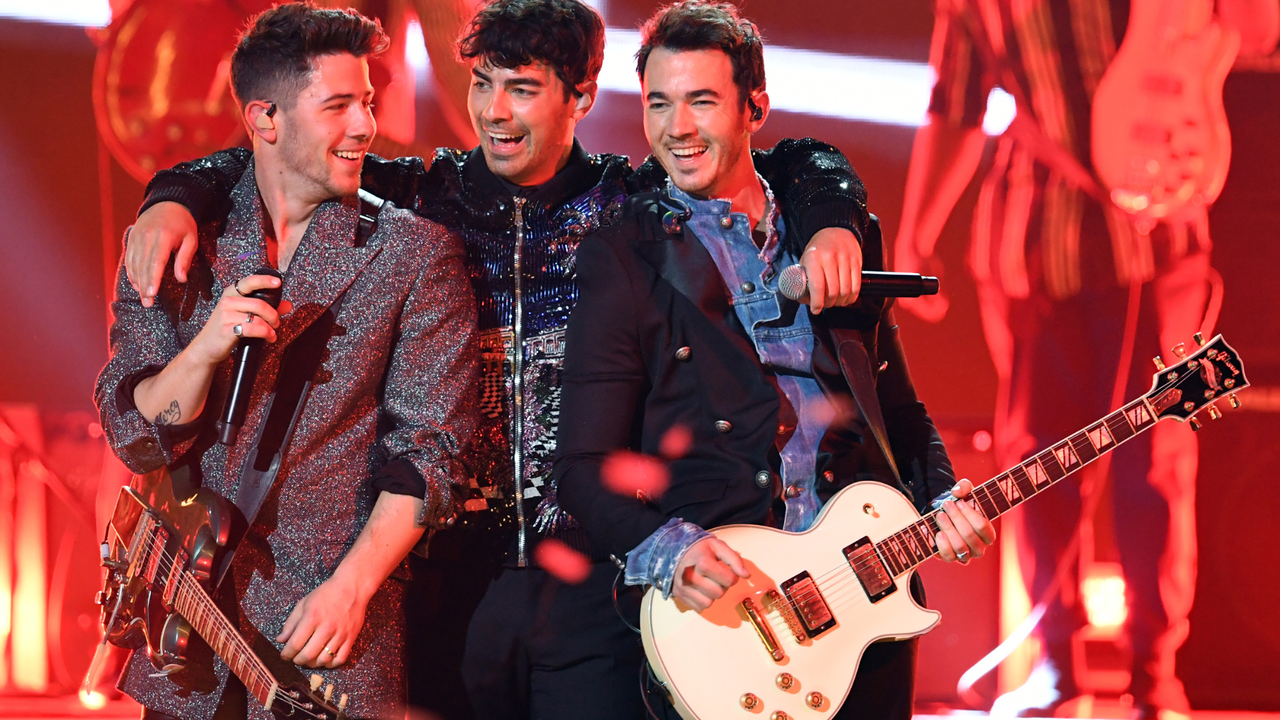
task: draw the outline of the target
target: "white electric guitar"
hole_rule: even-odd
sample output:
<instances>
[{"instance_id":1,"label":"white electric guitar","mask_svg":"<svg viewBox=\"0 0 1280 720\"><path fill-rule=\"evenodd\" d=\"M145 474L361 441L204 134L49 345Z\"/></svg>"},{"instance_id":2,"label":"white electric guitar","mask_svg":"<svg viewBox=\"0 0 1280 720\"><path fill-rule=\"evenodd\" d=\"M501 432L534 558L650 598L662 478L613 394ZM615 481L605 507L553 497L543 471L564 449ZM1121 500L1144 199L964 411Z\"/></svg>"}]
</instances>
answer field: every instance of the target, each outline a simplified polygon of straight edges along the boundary
<instances>
[{"instance_id":1,"label":"white electric guitar","mask_svg":"<svg viewBox=\"0 0 1280 720\"><path fill-rule=\"evenodd\" d=\"M640 610L643 642L651 668L684 720L817 719L832 716L849 694L863 652L872 642L918 636L937 626L941 614L916 605L907 586L914 568L935 554L936 511L921 518L904 494L882 483L860 482L843 489L826 504L812 528L800 534L759 526L739 525L717 528L712 533L740 553L751 573L701 614L650 589ZM1200 427L1195 415L1205 408L1212 419L1221 416L1213 401L1223 397L1238 407L1234 393L1248 385L1239 356L1219 335L1201 349L1172 367L1159 366L1151 392L1001 475L975 488L971 497L991 520L1164 419L1173 418Z\"/></svg>"}]
</instances>

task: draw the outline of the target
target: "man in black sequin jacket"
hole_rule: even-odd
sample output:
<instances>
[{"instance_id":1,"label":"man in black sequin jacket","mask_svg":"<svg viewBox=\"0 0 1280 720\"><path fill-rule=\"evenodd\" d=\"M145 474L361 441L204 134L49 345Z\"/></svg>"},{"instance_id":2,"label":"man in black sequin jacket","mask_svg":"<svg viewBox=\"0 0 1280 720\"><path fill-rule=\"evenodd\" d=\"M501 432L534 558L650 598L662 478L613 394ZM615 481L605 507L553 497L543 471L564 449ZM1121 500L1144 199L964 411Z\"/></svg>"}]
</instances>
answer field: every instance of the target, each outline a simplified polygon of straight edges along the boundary
<instances>
[{"instance_id":1,"label":"man in black sequin jacket","mask_svg":"<svg viewBox=\"0 0 1280 720\"><path fill-rule=\"evenodd\" d=\"M366 156L363 187L463 235L477 303L484 379L479 426L469 453L469 482L461 489L464 510L451 528L432 537L429 560L418 560L409 604L409 701L450 718L521 718L525 717L640 718L644 711L637 683L643 654L637 638L618 618L609 599L616 568L606 554L591 546L575 521L559 508L551 478L565 328L577 297L575 254L580 238L617 218L626 195L658 186L666 174L652 159L634 171L625 156L587 154L572 136L575 124L591 109L603 55L604 27L598 13L575 0L497 0L478 12L461 43L462 56L475 61L468 105L481 146L467 152L440 148L429 165L421 157L388 161ZM812 280L815 307L852 302L862 261L853 222L865 212L851 167L836 148L811 140L787 140L755 155L755 164L785 202L796 244ZM184 228L225 215L229 191L245 168L248 151L233 149L156 174L133 236L145 238L126 259L127 270L146 297L176 249L178 279L184 278ZM580 584L566 584L540 566L539 545L551 538L590 560L590 572ZM634 615L639 595L626 591L618 598L624 613Z\"/></svg>"}]
</instances>

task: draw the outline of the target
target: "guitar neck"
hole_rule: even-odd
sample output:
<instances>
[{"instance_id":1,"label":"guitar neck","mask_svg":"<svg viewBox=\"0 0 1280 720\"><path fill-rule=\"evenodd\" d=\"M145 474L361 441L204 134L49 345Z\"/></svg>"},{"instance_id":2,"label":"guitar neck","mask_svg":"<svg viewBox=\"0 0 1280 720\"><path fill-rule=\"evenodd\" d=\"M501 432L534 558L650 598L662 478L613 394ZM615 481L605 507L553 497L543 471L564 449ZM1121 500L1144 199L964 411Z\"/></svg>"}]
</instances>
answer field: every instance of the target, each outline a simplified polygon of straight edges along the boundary
<instances>
[{"instance_id":1,"label":"guitar neck","mask_svg":"<svg viewBox=\"0 0 1280 720\"><path fill-rule=\"evenodd\" d=\"M1145 397L1134 401L1002 474L974 488L971 497L989 520L1000 516L1154 425L1158 419L1158 414ZM937 521L938 509L925 515L918 521L876 543L876 548L885 565L896 577L912 571L918 565L937 553L934 537L941 531Z\"/></svg>"},{"instance_id":2,"label":"guitar neck","mask_svg":"<svg viewBox=\"0 0 1280 720\"><path fill-rule=\"evenodd\" d=\"M279 687L274 677L252 650L234 625L228 620L205 590L189 572L181 573L174 599L174 607L192 626L243 683L252 695L267 709L271 709Z\"/></svg>"}]
</instances>

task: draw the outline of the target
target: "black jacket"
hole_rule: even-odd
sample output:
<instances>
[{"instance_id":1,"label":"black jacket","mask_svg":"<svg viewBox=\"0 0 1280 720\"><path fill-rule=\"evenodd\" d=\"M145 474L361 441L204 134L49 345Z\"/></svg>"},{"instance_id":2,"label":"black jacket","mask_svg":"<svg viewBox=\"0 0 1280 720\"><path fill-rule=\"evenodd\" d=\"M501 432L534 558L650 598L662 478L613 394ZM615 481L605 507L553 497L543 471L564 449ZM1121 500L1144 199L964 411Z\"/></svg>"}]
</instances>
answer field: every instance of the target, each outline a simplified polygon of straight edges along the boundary
<instances>
[{"instance_id":1,"label":"black jacket","mask_svg":"<svg viewBox=\"0 0 1280 720\"><path fill-rule=\"evenodd\" d=\"M724 283L704 245L687 229L677 236L664 232L658 194L631 198L626 218L582 241L578 251L580 301L569 323L555 473L562 506L583 525L594 544L620 559L673 516L709 528L732 523L767 523L777 483L755 481L760 473L778 473L779 459L774 443L779 423L780 398L729 302ZM954 484L954 475L938 434L914 392L895 325L885 301L866 298L850 308L832 309L812 318L815 335L813 373L826 394L871 413L878 404L902 484L864 423L844 413L831 425L819 448L817 491L822 502L852 481L877 480L901 487L919 509ZM670 486L655 502L614 494L601 483L600 466L608 454L622 448L657 456L664 433L680 424L692 431L691 451L669 462ZM879 223L872 215L860 228L867 269L883 268ZM868 392L855 396L853 375L865 377Z\"/></svg>"}]
</instances>

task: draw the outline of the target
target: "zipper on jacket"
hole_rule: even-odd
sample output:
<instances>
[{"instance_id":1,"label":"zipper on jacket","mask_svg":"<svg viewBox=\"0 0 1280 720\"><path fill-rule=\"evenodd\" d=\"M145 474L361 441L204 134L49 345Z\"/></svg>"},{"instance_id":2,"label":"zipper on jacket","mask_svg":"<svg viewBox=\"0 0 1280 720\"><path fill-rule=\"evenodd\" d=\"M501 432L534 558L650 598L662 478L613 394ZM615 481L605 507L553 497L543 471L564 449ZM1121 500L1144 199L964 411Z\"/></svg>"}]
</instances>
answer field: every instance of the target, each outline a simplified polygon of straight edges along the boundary
<instances>
[{"instance_id":1,"label":"zipper on jacket","mask_svg":"<svg viewBox=\"0 0 1280 720\"><path fill-rule=\"evenodd\" d=\"M524 377L523 338L523 284L522 255L525 234L523 212L526 198L514 197L514 216L516 236L513 263L514 286L513 329L513 402L512 435L515 507L518 528L517 547L517 567L527 567L526 546L526 522L524 510L524 490L523 486L524 470L523 435L524 431L523 414Z\"/></svg>"}]
</instances>

